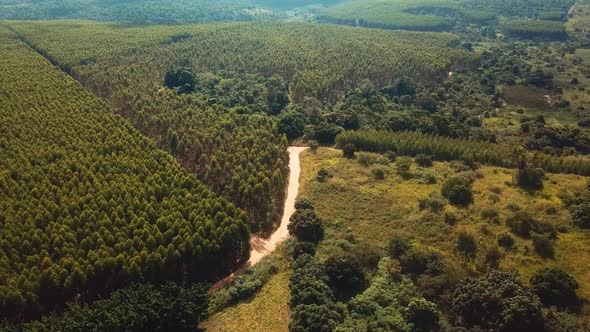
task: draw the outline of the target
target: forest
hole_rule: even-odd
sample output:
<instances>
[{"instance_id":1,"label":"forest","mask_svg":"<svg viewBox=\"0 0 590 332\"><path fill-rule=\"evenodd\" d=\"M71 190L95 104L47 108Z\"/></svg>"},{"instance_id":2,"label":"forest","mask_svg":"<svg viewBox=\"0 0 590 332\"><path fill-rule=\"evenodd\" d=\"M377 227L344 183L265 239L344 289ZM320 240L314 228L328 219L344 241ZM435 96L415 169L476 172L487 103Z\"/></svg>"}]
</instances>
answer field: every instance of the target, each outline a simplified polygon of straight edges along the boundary
<instances>
[{"instance_id":1,"label":"forest","mask_svg":"<svg viewBox=\"0 0 590 332\"><path fill-rule=\"evenodd\" d=\"M42 313L61 308L74 298L91 300L134 282L189 281L207 281L223 275L248 258L249 251L247 218L244 213L226 200L214 194L195 177L186 173L174 159L155 147L153 143L141 135L120 117L112 114L106 105L23 43L12 33L3 29L0 35L3 55L0 65L2 70L1 129L1 232L0 251L1 273L0 310L3 319L14 321L36 318Z\"/></svg>"},{"instance_id":2,"label":"forest","mask_svg":"<svg viewBox=\"0 0 590 332\"><path fill-rule=\"evenodd\" d=\"M590 232L590 33L590 2L567 0L232 0L214 1L124 0L0 0L0 331L289 331L293 332L446 331L590 331Z\"/></svg>"}]
</instances>

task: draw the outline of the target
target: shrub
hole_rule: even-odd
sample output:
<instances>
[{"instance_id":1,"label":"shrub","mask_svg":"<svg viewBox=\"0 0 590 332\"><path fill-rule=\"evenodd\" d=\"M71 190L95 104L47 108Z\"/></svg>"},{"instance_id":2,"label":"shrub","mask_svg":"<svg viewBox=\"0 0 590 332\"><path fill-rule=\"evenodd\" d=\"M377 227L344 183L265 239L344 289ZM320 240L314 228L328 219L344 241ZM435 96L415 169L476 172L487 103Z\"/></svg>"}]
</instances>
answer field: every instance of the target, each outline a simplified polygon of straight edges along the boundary
<instances>
[{"instance_id":1,"label":"shrub","mask_svg":"<svg viewBox=\"0 0 590 332\"><path fill-rule=\"evenodd\" d=\"M335 298L333 292L327 284L328 278L325 272L324 266L313 256L307 254L303 254L293 261L293 271L290 278L290 285L291 299L290 303L292 308L302 305L328 305L334 302Z\"/></svg>"},{"instance_id":2,"label":"shrub","mask_svg":"<svg viewBox=\"0 0 590 332\"><path fill-rule=\"evenodd\" d=\"M590 201L583 201L578 204L571 205L569 210L571 214L573 223L577 226L584 229L590 229Z\"/></svg>"},{"instance_id":3,"label":"shrub","mask_svg":"<svg viewBox=\"0 0 590 332\"><path fill-rule=\"evenodd\" d=\"M507 250L511 249L514 245L515 242L513 238L510 234L506 233L505 233L498 235L497 241L498 245L502 247Z\"/></svg>"},{"instance_id":4,"label":"shrub","mask_svg":"<svg viewBox=\"0 0 590 332\"><path fill-rule=\"evenodd\" d=\"M577 304L578 300L577 301L576 291L579 287L577 281L569 274L557 268L547 268L536 271L530 281L532 289L539 297L542 303L546 306L555 306L561 308L566 308Z\"/></svg>"},{"instance_id":5,"label":"shrub","mask_svg":"<svg viewBox=\"0 0 590 332\"><path fill-rule=\"evenodd\" d=\"M510 228L512 232L522 237L529 237L530 233L534 220L532 216L527 212L522 210L518 210L510 214L506 220L506 225Z\"/></svg>"},{"instance_id":6,"label":"shrub","mask_svg":"<svg viewBox=\"0 0 590 332\"><path fill-rule=\"evenodd\" d=\"M389 255L393 258L398 258L406 253L411 247L411 243L409 239L397 236L396 236L390 240L388 247L388 251Z\"/></svg>"},{"instance_id":7,"label":"shrub","mask_svg":"<svg viewBox=\"0 0 590 332\"><path fill-rule=\"evenodd\" d=\"M389 168L385 166L376 166L372 168L371 171L375 179L380 180L386 179L385 178L389 170Z\"/></svg>"},{"instance_id":8,"label":"shrub","mask_svg":"<svg viewBox=\"0 0 590 332\"><path fill-rule=\"evenodd\" d=\"M355 245L352 250L352 255L359 261L363 268L368 269L375 269L378 265L379 262L382 257L382 252L376 247L365 242L363 242Z\"/></svg>"},{"instance_id":9,"label":"shrub","mask_svg":"<svg viewBox=\"0 0 590 332\"><path fill-rule=\"evenodd\" d=\"M413 327L412 331L422 332L435 331L439 330L440 326L439 322L440 318L440 312L435 304L424 299L415 298L409 303L405 313L405 318Z\"/></svg>"},{"instance_id":10,"label":"shrub","mask_svg":"<svg viewBox=\"0 0 590 332\"><path fill-rule=\"evenodd\" d=\"M450 211L445 213L444 218L445 223L446 223L451 226L456 224L458 221L458 220L457 216L452 212Z\"/></svg>"},{"instance_id":11,"label":"shrub","mask_svg":"<svg viewBox=\"0 0 590 332\"><path fill-rule=\"evenodd\" d=\"M333 331L336 327L342 318L335 305L320 305L312 304L310 305L302 305L296 306L293 312L293 317L289 327L289 332L329 331Z\"/></svg>"},{"instance_id":12,"label":"shrub","mask_svg":"<svg viewBox=\"0 0 590 332\"><path fill-rule=\"evenodd\" d=\"M343 147L343 157L350 159L353 159L355 156L356 149L354 145L352 144L345 144Z\"/></svg>"},{"instance_id":13,"label":"shrub","mask_svg":"<svg viewBox=\"0 0 590 332\"><path fill-rule=\"evenodd\" d=\"M470 170L474 169L468 165L464 162L459 160L453 160L455 161L451 161L450 166L452 169L459 173L460 172L472 171Z\"/></svg>"},{"instance_id":14,"label":"shrub","mask_svg":"<svg viewBox=\"0 0 590 332\"><path fill-rule=\"evenodd\" d=\"M295 203L295 209L299 210L306 209L314 210L314 208L313 204L310 200L305 198L300 198L302 199L298 199Z\"/></svg>"},{"instance_id":15,"label":"shrub","mask_svg":"<svg viewBox=\"0 0 590 332\"><path fill-rule=\"evenodd\" d=\"M428 198L419 200L419 208L422 210L428 209L432 212L441 212L444 208L446 204L446 203L443 197L439 194L435 192L431 192L433 193L430 193Z\"/></svg>"},{"instance_id":16,"label":"shrub","mask_svg":"<svg viewBox=\"0 0 590 332\"><path fill-rule=\"evenodd\" d=\"M476 254L477 250L477 244L474 235L470 233L464 232L460 232L456 244L457 250L466 256L470 258L474 258Z\"/></svg>"},{"instance_id":17,"label":"shrub","mask_svg":"<svg viewBox=\"0 0 590 332\"><path fill-rule=\"evenodd\" d=\"M535 251L541 256L545 258L554 258L554 246L552 241L547 235L543 235L534 233L531 237Z\"/></svg>"},{"instance_id":18,"label":"shrub","mask_svg":"<svg viewBox=\"0 0 590 332\"><path fill-rule=\"evenodd\" d=\"M293 263L293 267L289 285L291 296L292 320L288 327L290 331L304 332L311 331L333 331L342 319L342 310L335 303L335 297L333 292L327 284L328 278L325 272L324 266L315 257L308 254L301 254Z\"/></svg>"},{"instance_id":19,"label":"shrub","mask_svg":"<svg viewBox=\"0 0 590 332\"><path fill-rule=\"evenodd\" d=\"M316 252L316 246L314 243L305 241L297 241L294 246L293 248L292 255L293 259L295 260L299 257L305 254L309 255L314 256Z\"/></svg>"},{"instance_id":20,"label":"shrub","mask_svg":"<svg viewBox=\"0 0 590 332\"><path fill-rule=\"evenodd\" d=\"M490 186L490 191L495 194L498 195L502 193L502 188L497 186L492 186L491 188Z\"/></svg>"},{"instance_id":21,"label":"shrub","mask_svg":"<svg viewBox=\"0 0 590 332\"><path fill-rule=\"evenodd\" d=\"M424 184L436 184L437 182L437 180L435 176L427 172L420 172L419 175L419 183Z\"/></svg>"},{"instance_id":22,"label":"shrub","mask_svg":"<svg viewBox=\"0 0 590 332\"><path fill-rule=\"evenodd\" d=\"M308 145L311 151L314 152L318 149L320 145L318 141L314 140L312 140L308 142Z\"/></svg>"},{"instance_id":23,"label":"shrub","mask_svg":"<svg viewBox=\"0 0 590 332\"><path fill-rule=\"evenodd\" d=\"M533 218L533 222L531 225L531 230L536 233L541 234L548 234L551 239L555 239L557 236L557 232L554 226L548 222L535 220Z\"/></svg>"},{"instance_id":24,"label":"shrub","mask_svg":"<svg viewBox=\"0 0 590 332\"><path fill-rule=\"evenodd\" d=\"M410 176L411 175L410 171L411 169L412 161L411 159L407 157L402 157L404 158L398 158L397 163L397 171L399 175L405 178Z\"/></svg>"},{"instance_id":25,"label":"shrub","mask_svg":"<svg viewBox=\"0 0 590 332\"><path fill-rule=\"evenodd\" d=\"M513 202L509 202L506 207L507 207L507 209L513 212L523 209L522 208L518 203Z\"/></svg>"},{"instance_id":26,"label":"shrub","mask_svg":"<svg viewBox=\"0 0 590 332\"><path fill-rule=\"evenodd\" d=\"M588 331L588 325L579 320L576 314L568 311L562 311L555 307L551 307L546 310L545 319L545 323L544 332L560 332L583 331Z\"/></svg>"},{"instance_id":27,"label":"shrub","mask_svg":"<svg viewBox=\"0 0 590 332\"><path fill-rule=\"evenodd\" d=\"M387 165L389 164L389 160L380 154L367 152L358 152L357 154L356 152L356 157L360 164L366 167L369 166L377 164L383 165Z\"/></svg>"},{"instance_id":28,"label":"shrub","mask_svg":"<svg viewBox=\"0 0 590 332\"><path fill-rule=\"evenodd\" d=\"M432 275L438 275L442 270L440 266L442 262L440 255L437 253L428 249L412 247L404 253L400 258L401 272L407 274L417 276L426 273Z\"/></svg>"},{"instance_id":29,"label":"shrub","mask_svg":"<svg viewBox=\"0 0 590 332\"><path fill-rule=\"evenodd\" d=\"M521 284L518 276L505 272L493 271L489 275L475 279L467 279L461 282L452 294L452 309L462 320L468 326L479 326L482 330L504 331L542 331L543 323L542 307L536 296Z\"/></svg>"},{"instance_id":30,"label":"shrub","mask_svg":"<svg viewBox=\"0 0 590 332\"><path fill-rule=\"evenodd\" d=\"M325 121L317 125L310 125L305 128L306 137L316 140L321 144L334 144L336 136L344 131L343 128L333 123L329 123Z\"/></svg>"},{"instance_id":31,"label":"shrub","mask_svg":"<svg viewBox=\"0 0 590 332\"><path fill-rule=\"evenodd\" d=\"M491 221L497 221L499 218L499 214L497 208L496 208L492 206L487 206L483 208L481 212L481 217L484 219Z\"/></svg>"},{"instance_id":32,"label":"shrub","mask_svg":"<svg viewBox=\"0 0 590 332\"><path fill-rule=\"evenodd\" d=\"M366 282L364 274L360 263L356 257L348 254L330 256L325 263L325 269L330 281L331 286L334 288L336 293L338 294L347 296L358 292L365 286Z\"/></svg>"},{"instance_id":33,"label":"shrub","mask_svg":"<svg viewBox=\"0 0 590 332\"><path fill-rule=\"evenodd\" d=\"M487 248L485 256L485 261L489 266L493 268L497 268L502 257L502 254L498 246L494 245Z\"/></svg>"},{"instance_id":34,"label":"shrub","mask_svg":"<svg viewBox=\"0 0 590 332\"><path fill-rule=\"evenodd\" d=\"M470 205L473 201L473 195L471 190L471 186L472 180L466 176L460 174L453 176L444 182L441 191L443 196L448 199L450 203L455 205L462 206Z\"/></svg>"},{"instance_id":35,"label":"shrub","mask_svg":"<svg viewBox=\"0 0 590 332\"><path fill-rule=\"evenodd\" d=\"M316 177L317 181L322 183L325 182L332 177L332 173L327 170L323 168L319 170L317 175Z\"/></svg>"},{"instance_id":36,"label":"shrub","mask_svg":"<svg viewBox=\"0 0 590 332\"><path fill-rule=\"evenodd\" d=\"M424 154L419 154L415 156L415 160L418 165L424 167L430 167L433 165L432 156L428 156Z\"/></svg>"},{"instance_id":37,"label":"shrub","mask_svg":"<svg viewBox=\"0 0 590 332\"><path fill-rule=\"evenodd\" d=\"M288 226L289 233L301 241L318 242L323 239L324 231L321 220L316 215L314 210L304 209L302 210L298 210L291 216L289 225Z\"/></svg>"},{"instance_id":38,"label":"shrub","mask_svg":"<svg viewBox=\"0 0 590 332\"><path fill-rule=\"evenodd\" d=\"M384 157L386 157L390 162L394 162L397 158L398 157L396 153L393 151L387 151L386 153L385 151Z\"/></svg>"},{"instance_id":39,"label":"shrub","mask_svg":"<svg viewBox=\"0 0 590 332\"><path fill-rule=\"evenodd\" d=\"M534 190L539 190L543 188L543 179L545 175L543 169L537 168L525 168L523 169L519 169L516 174L516 181L519 186L525 189Z\"/></svg>"}]
</instances>

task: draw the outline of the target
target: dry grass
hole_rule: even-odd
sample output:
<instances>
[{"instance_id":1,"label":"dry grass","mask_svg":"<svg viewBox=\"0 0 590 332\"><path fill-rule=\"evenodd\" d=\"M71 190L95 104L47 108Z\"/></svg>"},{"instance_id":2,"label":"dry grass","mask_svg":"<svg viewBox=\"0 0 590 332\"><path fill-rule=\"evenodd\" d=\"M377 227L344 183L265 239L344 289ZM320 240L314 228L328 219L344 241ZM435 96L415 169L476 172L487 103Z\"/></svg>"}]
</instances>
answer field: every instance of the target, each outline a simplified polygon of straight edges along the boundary
<instances>
[{"instance_id":1,"label":"dry grass","mask_svg":"<svg viewBox=\"0 0 590 332\"><path fill-rule=\"evenodd\" d=\"M590 294L590 232L576 229L571 226L570 216L558 196L560 191L581 188L588 179L578 176L549 174L545 184L545 189L536 193L530 193L506 184L512 177L511 170L494 167L481 167L478 171L480 175L473 187L475 198L474 204L465 209L458 209L447 205L446 210L454 212L459 218L459 222L453 226L446 224L441 214L419 211L418 200L427 197L430 192L440 192L442 181L455 172L448 163L436 163L432 168L424 169L414 167L413 173L427 172L437 177L437 184L424 184L418 179L404 180L395 173L395 165L391 165L392 173L384 180L375 180L369 168L363 167L357 161L341 158L341 151L323 148L315 152L303 152L302 162L301 196L311 199L315 204L317 212L326 222L328 239L337 239L352 233L359 242L366 242L383 248L393 236L399 234L409 236L423 244L430 246L462 263L467 269L484 270L483 258L486 248L495 244L497 235L508 230L503 221L509 213L508 205L516 204L534 215L536 219L545 221L569 231L559 234L555 244L556 253L554 259L543 259L535 253L531 241L514 236L516 243L514 250L503 253L500 269L517 270L526 281L540 267L558 266L573 274L580 284L579 294L587 299ZM459 230L467 230L475 234L478 242L478 251L476 260L467 262L455 250L455 240ZM493 205L499 212L500 222L485 221L481 216L482 208ZM314 179L320 168L328 169L334 176L328 181L322 184ZM555 213L549 215L546 211L550 206L556 209Z\"/></svg>"},{"instance_id":2,"label":"dry grass","mask_svg":"<svg viewBox=\"0 0 590 332\"><path fill-rule=\"evenodd\" d=\"M278 255L277 260L279 270L262 288L251 301L242 303L228 308L219 313L215 314L206 321L202 323L200 327L212 332L230 332L234 331L239 332L247 331L258 332L287 332L291 316L289 305L290 295L289 288L290 265L283 246L272 255Z\"/></svg>"}]
</instances>

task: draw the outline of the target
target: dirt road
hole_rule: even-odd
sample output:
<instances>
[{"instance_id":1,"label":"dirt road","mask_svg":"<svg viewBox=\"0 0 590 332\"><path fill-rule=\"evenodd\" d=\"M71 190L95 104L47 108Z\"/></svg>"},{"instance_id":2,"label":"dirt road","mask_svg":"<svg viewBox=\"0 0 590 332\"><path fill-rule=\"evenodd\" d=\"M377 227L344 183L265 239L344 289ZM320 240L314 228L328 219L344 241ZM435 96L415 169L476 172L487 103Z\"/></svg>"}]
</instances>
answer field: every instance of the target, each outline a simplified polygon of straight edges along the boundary
<instances>
[{"instance_id":1,"label":"dirt road","mask_svg":"<svg viewBox=\"0 0 590 332\"><path fill-rule=\"evenodd\" d=\"M306 147L288 147L289 159L289 178L286 199L284 205L283 214L280 225L276 231L268 239L263 239L257 236L253 236L250 240L251 250L249 261L242 266L236 271L227 277L214 284L209 291L210 293L222 287L233 280L248 268L258 263L263 258L274 251L278 245L285 241L289 236L287 227L290 217L295 211L295 201L299 191L300 167L300 161L299 159L300 153L306 149Z\"/></svg>"}]
</instances>

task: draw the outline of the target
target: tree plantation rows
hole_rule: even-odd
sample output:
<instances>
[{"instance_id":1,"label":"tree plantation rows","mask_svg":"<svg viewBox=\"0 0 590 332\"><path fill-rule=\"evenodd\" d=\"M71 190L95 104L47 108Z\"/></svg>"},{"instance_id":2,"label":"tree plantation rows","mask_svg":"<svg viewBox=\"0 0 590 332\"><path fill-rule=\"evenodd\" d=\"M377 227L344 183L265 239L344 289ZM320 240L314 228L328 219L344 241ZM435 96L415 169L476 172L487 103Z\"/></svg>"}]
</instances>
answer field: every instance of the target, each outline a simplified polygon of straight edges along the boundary
<instances>
[{"instance_id":1,"label":"tree plantation rows","mask_svg":"<svg viewBox=\"0 0 590 332\"><path fill-rule=\"evenodd\" d=\"M92 66L73 67L73 71L88 88L111 102L114 110L125 117L144 134L155 139L159 146L177 157L180 163L216 192L226 197L246 211L253 230L268 232L280 217L287 171L286 141L279 135L276 125L267 117L238 114L240 110L228 111L227 106L244 105L255 95L239 96L227 103L210 107L209 102L196 95L178 95L174 91L162 88L167 65L161 61L146 59L112 68L110 61ZM243 94L241 86L231 86L232 80L222 81L210 75L202 79L197 89L205 89L212 84L220 95L227 95L229 88ZM263 109L271 106L261 105Z\"/></svg>"},{"instance_id":2,"label":"tree plantation rows","mask_svg":"<svg viewBox=\"0 0 590 332\"><path fill-rule=\"evenodd\" d=\"M2 317L13 320L30 319L45 311L61 308L65 302L73 299L90 300L136 281L186 281L210 279L223 275L249 256L249 231L245 214L226 200L215 195L192 175L188 175L171 157L161 151L118 116L114 116L104 103L89 93L6 30L0 30L0 215L0 310ZM269 157L259 152L258 158Z\"/></svg>"},{"instance_id":3,"label":"tree plantation rows","mask_svg":"<svg viewBox=\"0 0 590 332\"><path fill-rule=\"evenodd\" d=\"M114 110L130 120L141 132L154 138L162 148L174 155L184 167L206 183L214 191L225 196L247 212L252 231L268 232L276 220L280 219L285 183L288 170L287 141L279 134L276 126L270 118L257 115L248 115L229 112L224 108L214 109L190 96L178 96L172 91L158 91L148 95L147 89L136 91L129 89L122 90L113 94L112 100Z\"/></svg>"},{"instance_id":4,"label":"tree plantation rows","mask_svg":"<svg viewBox=\"0 0 590 332\"><path fill-rule=\"evenodd\" d=\"M105 71L122 71L127 67L145 62L161 67L150 75L150 82L161 82L167 67L185 66L190 68L196 73L210 71L218 74L220 70L229 71L279 75L289 83L292 101L301 101L306 95L326 100L334 100L347 88L355 85L367 78L379 87L389 84L395 79L402 77L410 77L418 79L430 79L447 73L452 66L470 64L474 59L473 54L462 48L448 48L449 44L457 40L455 35L443 33L421 33L397 31L362 30L339 26L292 23L241 23L189 25L170 27L128 28L109 24L83 23L53 23L10 23L14 28L36 46L49 54L65 67L74 68L74 73L94 82L106 84L94 78ZM109 42L110 48L103 48L105 39Z\"/></svg>"},{"instance_id":5,"label":"tree plantation rows","mask_svg":"<svg viewBox=\"0 0 590 332\"><path fill-rule=\"evenodd\" d=\"M268 231L279 217L287 170L286 142L280 136L274 122L268 117L246 115L252 113L278 114L288 102L302 100L306 95L325 100L333 100L346 89L366 77L383 86L398 76L409 75L418 79L432 77L444 72L461 58L471 59L471 54L463 49L451 49L446 46L456 38L452 35L370 31L370 36L352 28L303 24L217 24L152 28L126 28L110 24L53 22L49 23L13 23L12 27L37 49L73 75L92 91L111 102L114 110L128 119L144 134L155 139L159 146L175 155L183 166L216 191L247 211L254 231ZM162 87L167 72L183 66L196 74L195 83L188 95ZM101 46L107 37L112 46L106 50ZM244 71L256 74L245 76Z\"/></svg>"},{"instance_id":6,"label":"tree plantation rows","mask_svg":"<svg viewBox=\"0 0 590 332\"><path fill-rule=\"evenodd\" d=\"M415 156L419 154L423 154L431 156L436 160L444 161L461 160L471 163L475 162L504 167L514 167L514 158L509 157L514 153L508 146L498 144L479 142L473 142L442 137L427 135L415 132L392 132L373 130L362 130L358 131L348 131L339 135L337 139L338 146L343 147L349 146L348 149L386 153L392 151L401 155ZM541 153L534 153L529 159L532 166L541 168L548 172L557 173L567 173L590 176L590 160L584 157L558 157Z\"/></svg>"},{"instance_id":7,"label":"tree plantation rows","mask_svg":"<svg viewBox=\"0 0 590 332\"><path fill-rule=\"evenodd\" d=\"M571 0L548 1L536 0L518 0L514 1L502 0L465 0L459 1L437 0L369 0L367 1L345 1L330 7L317 9L318 21L323 22L388 29L396 29L422 31L450 31L456 29L461 29L464 24L476 23L482 25L494 24L500 16L523 18L535 18L555 20L560 21L564 19L568 10L575 2ZM526 39L531 36L523 35ZM537 30L537 36L541 33Z\"/></svg>"},{"instance_id":8,"label":"tree plantation rows","mask_svg":"<svg viewBox=\"0 0 590 332\"><path fill-rule=\"evenodd\" d=\"M280 17L279 13L268 11L261 12L250 10L254 7L246 1L238 0L220 0L214 1L200 0L194 1L180 0L151 0L135 1L131 0L115 1L101 1L71 0L66 2L60 1L25 1L4 0L0 2L0 18L5 19L37 20L42 19L90 19L100 21L116 21L134 24L175 24L183 22L193 22L214 21L272 19Z\"/></svg>"},{"instance_id":9,"label":"tree plantation rows","mask_svg":"<svg viewBox=\"0 0 590 332\"><path fill-rule=\"evenodd\" d=\"M567 36L566 30L564 24L560 22L539 20L533 21L518 20L516 21L507 22L501 25L502 31L507 35L513 37L528 39L557 40L565 40Z\"/></svg>"}]
</instances>

